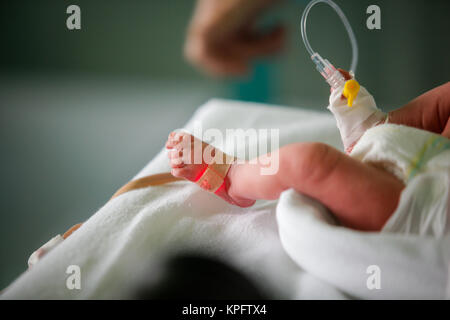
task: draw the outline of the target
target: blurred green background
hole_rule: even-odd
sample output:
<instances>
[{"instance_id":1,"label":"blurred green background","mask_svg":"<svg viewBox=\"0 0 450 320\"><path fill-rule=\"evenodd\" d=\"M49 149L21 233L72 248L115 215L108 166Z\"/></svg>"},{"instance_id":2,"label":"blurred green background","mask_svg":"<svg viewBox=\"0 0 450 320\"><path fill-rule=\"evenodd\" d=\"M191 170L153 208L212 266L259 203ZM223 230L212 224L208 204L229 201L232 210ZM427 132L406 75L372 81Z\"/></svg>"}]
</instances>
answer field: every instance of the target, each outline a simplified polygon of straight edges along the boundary
<instances>
[{"instance_id":1,"label":"blurred green background","mask_svg":"<svg viewBox=\"0 0 450 320\"><path fill-rule=\"evenodd\" d=\"M1 36L0 65L0 194L0 288L4 287L25 270L28 256L51 237L88 218L122 185L134 176L162 147L169 131L183 125L197 107L212 97L237 99L324 110L328 99L329 89L314 68L301 41L299 28L300 16L307 1L284 1L264 17L265 25L281 20L289 29L288 42L281 56L255 62L254 73L244 79L209 79L185 62L182 51L185 33L194 4L193 0L96 0L52 0L3 0L0 5L0 32ZM389 110L400 106L421 93L449 80L450 24L448 20L450 0L405 0L387 1L365 0L336 0L348 17L359 42L360 60L356 76L373 94L382 108ZM344 29L334 12L324 4L311 10L308 33L313 47L337 66L348 68L350 61L350 46ZM81 7L82 30L69 32L66 27L66 7L75 3ZM366 29L366 9L371 3L381 7L382 30Z\"/></svg>"}]
</instances>

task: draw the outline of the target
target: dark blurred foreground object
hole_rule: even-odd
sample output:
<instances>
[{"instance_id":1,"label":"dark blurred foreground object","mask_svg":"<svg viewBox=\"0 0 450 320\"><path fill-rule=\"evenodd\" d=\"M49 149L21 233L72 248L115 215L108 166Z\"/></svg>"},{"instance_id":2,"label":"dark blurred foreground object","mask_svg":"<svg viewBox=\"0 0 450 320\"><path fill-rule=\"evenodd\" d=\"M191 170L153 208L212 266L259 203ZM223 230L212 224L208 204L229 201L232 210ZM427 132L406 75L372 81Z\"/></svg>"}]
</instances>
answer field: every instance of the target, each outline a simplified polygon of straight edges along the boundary
<instances>
[{"instance_id":1,"label":"dark blurred foreground object","mask_svg":"<svg viewBox=\"0 0 450 320\"><path fill-rule=\"evenodd\" d=\"M153 279L140 287L133 298L138 299L223 299L229 300L242 299L264 299L266 298L256 286L245 276L234 268L214 259L194 254L184 254L171 257L165 260L150 277Z\"/></svg>"}]
</instances>

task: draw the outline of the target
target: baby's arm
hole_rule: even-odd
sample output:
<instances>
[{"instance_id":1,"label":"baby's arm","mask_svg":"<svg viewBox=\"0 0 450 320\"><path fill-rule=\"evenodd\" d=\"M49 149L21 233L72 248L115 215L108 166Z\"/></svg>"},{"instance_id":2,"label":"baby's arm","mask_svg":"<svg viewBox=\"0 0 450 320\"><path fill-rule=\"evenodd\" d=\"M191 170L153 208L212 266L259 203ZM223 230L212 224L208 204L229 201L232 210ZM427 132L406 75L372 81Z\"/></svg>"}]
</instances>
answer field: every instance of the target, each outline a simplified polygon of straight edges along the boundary
<instances>
[{"instance_id":1,"label":"baby's arm","mask_svg":"<svg viewBox=\"0 0 450 320\"><path fill-rule=\"evenodd\" d=\"M319 201L329 208L344 225L361 230L380 230L390 216L396 210L403 184L387 172L365 164L348 156L329 146L321 143L297 143L278 149L279 163L279 171L273 175L261 175L261 165L248 163L232 165L228 177L228 194L231 198L248 199L277 199L284 190L292 188Z\"/></svg>"}]
</instances>

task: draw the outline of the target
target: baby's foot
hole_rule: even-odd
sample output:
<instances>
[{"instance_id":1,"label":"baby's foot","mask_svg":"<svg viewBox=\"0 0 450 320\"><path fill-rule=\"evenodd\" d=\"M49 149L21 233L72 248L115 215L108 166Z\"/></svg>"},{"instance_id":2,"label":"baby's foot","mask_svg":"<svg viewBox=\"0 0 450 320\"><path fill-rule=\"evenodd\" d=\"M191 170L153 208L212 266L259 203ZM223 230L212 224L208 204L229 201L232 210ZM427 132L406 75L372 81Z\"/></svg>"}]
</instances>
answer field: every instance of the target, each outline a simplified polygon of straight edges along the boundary
<instances>
[{"instance_id":1,"label":"baby's foot","mask_svg":"<svg viewBox=\"0 0 450 320\"><path fill-rule=\"evenodd\" d=\"M183 178L196 183L203 175L211 162L205 161L204 154L215 156L216 149L210 145L202 141L187 133L181 132L172 132L169 136L165 147L169 150L168 155L169 161L172 169L171 172L173 176ZM228 191L230 186L233 182L231 178L235 165L232 163L224 179L223 183L214 193L223 199L232 204L242 207L248 207L254 204L255 200L243 199L234 195L230 195ZM227 166L228 164L224 163L219 165ZM197 156L195 156L195 152L199 152Z\"/></svg>"}]
</instances>

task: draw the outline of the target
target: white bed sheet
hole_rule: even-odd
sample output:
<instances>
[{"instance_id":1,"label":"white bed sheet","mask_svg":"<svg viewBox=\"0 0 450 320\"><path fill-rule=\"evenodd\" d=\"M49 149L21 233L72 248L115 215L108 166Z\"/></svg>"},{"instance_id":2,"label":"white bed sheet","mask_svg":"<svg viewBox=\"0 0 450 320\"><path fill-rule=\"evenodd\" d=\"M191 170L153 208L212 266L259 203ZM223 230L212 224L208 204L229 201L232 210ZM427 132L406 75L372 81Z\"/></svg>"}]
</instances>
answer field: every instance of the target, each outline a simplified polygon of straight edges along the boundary
<instances>
[{"instance_id":1,"label":"white bed sheet","mask_svg":"<svg viewBox=\"0 0 450 320\"><path fill-rule=\"evenodd\" d=\"M223 259L240 269L275 298L302 299L344 299L349 297L347 293L303 270L286 254L281 244L275 215L276 201L258 201L255 206L245 209L235 207L187 182L178 182L173 184L132 191L108 202L78 230L41 260L33 269L24 273L1 294L2 299L48 299L125 298L129 296L130 283L137 281L136 276L148 267L148 262L156 260L168 252L196 249ZM329 113L223 100L213 100L198 109L185 129L192 129L194 121L200 121L204 128L216 128L222 130L233 128L280 129L280 145L302 141L319 141L341 148L340 136L333 117ZM169 171L166 154L163 149L135 178L155 173ZM81 273L81 290L70 290L66 287L67 269L71 265L79 265Z\"/></svg>"}]
</instances>

